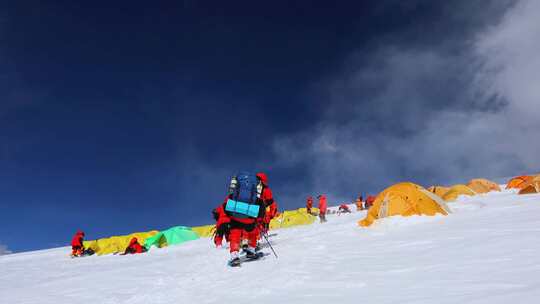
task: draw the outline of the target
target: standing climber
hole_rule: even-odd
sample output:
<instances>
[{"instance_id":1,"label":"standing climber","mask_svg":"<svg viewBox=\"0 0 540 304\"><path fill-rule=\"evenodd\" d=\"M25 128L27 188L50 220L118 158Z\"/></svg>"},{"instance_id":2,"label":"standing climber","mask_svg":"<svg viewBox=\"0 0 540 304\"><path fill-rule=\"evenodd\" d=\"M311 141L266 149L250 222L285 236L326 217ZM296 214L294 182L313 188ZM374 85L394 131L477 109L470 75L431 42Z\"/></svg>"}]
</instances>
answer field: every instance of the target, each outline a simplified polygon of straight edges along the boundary
<instances>
[{"instance_id":1,"label":"standing climber","mask_svg":"<svg viewBox=\"0 0 540 304\"><path fill-rule=\"evenodd\" d=\"M78 230L72 239L71 244L72 248L72 252L71 256L76 257L78 257L83 256L84 252L84 245L83 245L85 234L82 230Z\"/></svg>"},{"instance_id":2,"label":"standing climber","mask_svg":"<svg viewBox=\"0 0 540 304\"><path fill-rule=\"evenodd\" d=\"M256 259L261 256L255 250L259 236L258 224L263 222L266 206L262 198L264 190L264 186L261 180L254 175L249 173L242 172L231 178L228 194L223 204L224 211L230 220L229 225L230 229L229 233L230 251L231 257L229 263L232 266L240 266L240 260L239 254L242 235L246 235L248 242L248 246L245 250L247 259Z\"/></svg>"},{"instance_id":3,"label":"standing climber","mask_svg":"<svg viewBox=\"0 0 540 304\"><path fill-rule=\"evenodd\" d=\"M308 214L312 214L313 200L312 196L308 196L306 203L306 209Z\"/></svg>"},{"instance_id":4,"label":"standing climber","mask_svg":"<svg viewBox=\"0 0 540 304\"><path fill-rule=\"evenodd\" d=\"M264 234L268 232L271 220L276 216L278 211L277 202L274 200L272 192L268 184L268 178L266 174L262 172L258 172L256 176L259 182L262 183L262 191L260 197L265 207L265 214L260 225L260 232Z\"/></svg>"},{"instance_id":5,"label":"standing climber","mask_svg":"<svg viewBox=\"0 0 540 304\"><path fill-rule=\"evenodd\" d=\"M318 196L319 202L319 214L320 222L323 223L327 221L326 219L327 205L327 199L325 195L323 194L322 194Z\"/></svg>"},{"instance_id":6,"label":"standing climber","mask_svg":"<svg viewBox=\"0 0 540 304\"><path fill-rule=\"evenodd\" d=\"M376 198L376 196L369 195L366 200L365 205L365 209L369 209L373 204Z\"/></svg>"},{"instance_id":7,"label":"standing climber","mask_svg":"<svg viewBox=\"0 0 540 304\"><path fill-rule=\"evenodd\" d=\"M357 211L363 210L364 209L363 204L363 198L361 194L356 200L355 202L357 209Z\"/></svg>"}]
</instances>

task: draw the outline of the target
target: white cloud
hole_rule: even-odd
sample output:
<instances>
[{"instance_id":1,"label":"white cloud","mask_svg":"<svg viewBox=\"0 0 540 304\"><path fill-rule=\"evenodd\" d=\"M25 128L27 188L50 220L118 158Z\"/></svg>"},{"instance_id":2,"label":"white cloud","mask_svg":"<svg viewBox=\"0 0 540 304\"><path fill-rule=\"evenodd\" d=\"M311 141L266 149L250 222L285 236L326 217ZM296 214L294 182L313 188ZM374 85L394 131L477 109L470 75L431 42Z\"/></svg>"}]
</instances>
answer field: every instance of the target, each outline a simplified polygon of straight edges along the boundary
<instances>
[{"instance_id":1,"label":"white cloud","mask_svg":"<svg viewBox=\"0 0 540 304\"><path fill-rule=\"evenodd\" d=\"M420 182L454 182L473 177L491 177L504 176L538 170L540 163L537 153L540 149L540 141L536 140L540 131L540 51L540 19L537 14L540 9L540 2L531 0L521 2L507 11L500 23L473 36L473 41L464 49L455 52L456 46L405 47L401 46L386 46L360 63L349 62L345 72L325 84L325 117L311 130L277 140L274 144L279 161L285 166L308 163L313 192L326 192L340 200L357 195L350 191L382 190L379 188L405 179Z\"/></svg>"},{"instance_id":2,"label":"white cloud","mask_svg":"<svg viewBox=\"0 0 540 304\"><path fill-rule=\"evenodd\" d=\"M12 251L8 250L7 246L0 244L0 255L10 254L11 252Z\"/></svg>"}]
</instances>

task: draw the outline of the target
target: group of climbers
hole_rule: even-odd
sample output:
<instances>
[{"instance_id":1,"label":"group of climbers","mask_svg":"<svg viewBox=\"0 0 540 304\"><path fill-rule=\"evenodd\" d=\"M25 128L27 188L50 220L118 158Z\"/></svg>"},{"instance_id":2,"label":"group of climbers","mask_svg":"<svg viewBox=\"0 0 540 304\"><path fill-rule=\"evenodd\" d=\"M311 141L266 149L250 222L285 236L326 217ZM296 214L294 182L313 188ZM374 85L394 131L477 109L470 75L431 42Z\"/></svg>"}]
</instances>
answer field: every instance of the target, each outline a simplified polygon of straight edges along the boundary
<instances>
[{"instance_id":1,"label":"group of climbers","mask_svg":"<svg viewBox=\"0 0 540 304\"><path fill-rule=\"evenodd\" d=\"M362 194L355 200L356 210L358 211L362 210L366 210L370 208L375 200L375 196L369 195L365 201L364 200ZM322 194L317 196L319 205L319 211L318 215L322 224L327 221L326 217L327 211L327 200L326 195ZM313 214L313 196L308 196L306 200L306 210L308 214ZM338 214L345 213L352 213L352 212L347 204L348 203L344 203L339 206L338 210Z\"/></svg>"},{"instance_id":2,"label":"group of climbers","mask_svg":"<svg viewBox=\"0 0 540 304\"><path fill-rule=\"evenodd\" d=\"M322 194L321 194L317 196L318 202L319 213L318 214L321 223L326 222L327 204L327 200L326 195ZM314 215L312 211L313 205L313 198L312 196L308 196L306 202L306 209L308 214L310 214Z\"/></svg>"},{"instance_id":3,"label":"group of climbers","mask_svg":"<svg viewBox=\"0 0 540 304\"><path fill-rule=\"evenodd\" d=\"M355 203L357 210L367 210L373 205L373 201L374 203L376 197L369 194L364 202L363 197L361 194L356 200Z\"/></svg>"},{"instance_id":4,"label":"group of climbers","mask_svg":"<svg viewBox=\"0 0 540 304\"><path fill-rule=\"evenodd\" d=\"M211 212L216 222L213 241L216 247L221 247L224 239L229 245L231 258L228 264L235 266L240 264L240 249L244 252L247 259L255 259L259 257L259 242L262 236L267 235L271 220L278 215L278 209L269 184L266 173L259 172L254 176L248 173L240 173L231 179L226 199ZM76 257L94 254L91 249L84 250L84 232L78 230L72 240L72 256ZM321 223L325 223L328 210L326 194L317 195L318 202L318 216ZM139 243L136 237L133 237L123 254L134 254L146 252L146 248ZM355 201L358 210L368 209L373 203L375 196L368 196L365 203L361 194ZM306 203L307 214L317 215L313 213L313 196L308 196ZM345 203L340 205L338 213L351 213L349 206ZM242 242L248 242L243 247Z\"/></svg>"},{"instance_id":5,"label":"group of climbers","mask_svg":"<svg viewBox=\"0 0 540 304\"><path fill-rule=\"evenodd\" d=\"M223 237L229 244L231 257L229 263L232 267L240 264L240 252L242 240L247 240L247 246L241 249L245 252L248 259L255 259L259 257L257 251L258 247L258 243L262 235L267 234L271 220L278 215L277 205L268 182L268 178L265 173L259 172L254 177L247 173L241 173L233 177L230 184L228 193L223 203L213 210L214 219L216 220L216 230L214 238L214 244L218 247L222 246Z\"/></svg>"},{"instance_id":6,"label":"group of climbers","mask_svg":"<svg viewBox=\"0 0 540 304\"><path fill-rule=\"evenodd\" d=\"M71 257L80 257L93 255L95 252L91 248L85 249L84 246L84 240L85 234L82 230L78 230L72 239L71 245L72 249ZM147 249L139 243L137 238L133 237L122 255L142 253L147 251Z\"/></svg>"}]
</instances>

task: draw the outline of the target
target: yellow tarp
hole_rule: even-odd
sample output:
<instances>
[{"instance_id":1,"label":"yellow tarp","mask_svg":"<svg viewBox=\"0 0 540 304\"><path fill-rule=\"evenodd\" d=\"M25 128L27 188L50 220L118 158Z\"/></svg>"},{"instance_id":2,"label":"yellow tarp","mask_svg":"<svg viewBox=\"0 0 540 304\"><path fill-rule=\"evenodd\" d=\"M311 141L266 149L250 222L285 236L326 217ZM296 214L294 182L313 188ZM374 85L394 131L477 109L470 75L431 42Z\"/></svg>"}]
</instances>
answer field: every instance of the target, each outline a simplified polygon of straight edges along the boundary
<instances>
[{"instance_id":1,"label":"yellow tarp","mask_svg":"<svg viewBox=\"0 0 540 304\"><path fill-rule=\"evenodd\" d=\"M476 193L486 193L492 191L501 191L499 185L494 182L481 178L477 178L479 179L471 179L467 185L468 187Z\"/></svg>"},{"instance_id":2,"label":"yellow tarp","mask_svg":"<svg viewBox=\"0 0 540 304\"><path fill-rule=\"evenodd\" d=\"M307 213L306 208L301 208L297 210L286 211L282 212L279 216L273 219L270 223L270 229L275 229L292 227L302 225L306 225L311 224L315 221L316 217ZM317 211L318 213L318 208L316 211L313 207L312 212Z\"/></svg>"},{"instance_id":3,"label":"yellow tarp","mask_svg":"<svg viewBox=\"0 0 540 304\"><path fill-rule=\"evenodd\" d=\"M370 226L376 219L396 215L408 216L415 215L427 215L432 216L436 214L440 214L447 215L450 211L444 202L439 197L420 186L409 182L406 182L393 185L377 195L372 207L369 209L367 217L357 223L361 226Z\"/></svg>"},{"instance_id":4,"label":"yellow tarp","mask_svg":"<svg viewBox=\"0 0 540 304\"><path fill-rule=\"evenodd\" d=\"M128 245L130 241L133 237L137 237L139 244L144 244L145 239L158 233L158 231L150 231L148 232L143 232L120 236L114 236L107 238L97 239L99 240L84 241L84 247L87 249L91 248L93 250L99 255L111 254L112 253L124 252Z\"/></svg>"},{"instance_id":5,"label":"yellow tarp","mask_svg":"<svg viewBox=\"0 0 540 304\"><path fill-rule=\"evenodd\" d=\"M445 193L450 189L449 187L439 186L432 186L427 189L427 190L437 195L442 198Z\"/></svg>"},{"instance_id":6,"label":"yellow tarp","mask_svg":"<svg viewBox=\"0 0 540 304\"><path fill-rule=\"evenodd\" d=\"M203 226L191 227L192 231L193 231L199 235L199 237L203 238L204 237L212 237L215 231L215 225L207 225Z\"/></svg>"},{"instance_id":7,"label":"yellow tarp","mask_svg":"<svg viewBox=\"0 0 540 304\"><path fill-rule=\"evenodd\" d=\"M453 186L442 196L443 200L448 202L451 201L455 201L459 195L467 195L472 196L477 194L471 189L467 186L462 184L458 184Z\"/></svg>"}]
</instances>

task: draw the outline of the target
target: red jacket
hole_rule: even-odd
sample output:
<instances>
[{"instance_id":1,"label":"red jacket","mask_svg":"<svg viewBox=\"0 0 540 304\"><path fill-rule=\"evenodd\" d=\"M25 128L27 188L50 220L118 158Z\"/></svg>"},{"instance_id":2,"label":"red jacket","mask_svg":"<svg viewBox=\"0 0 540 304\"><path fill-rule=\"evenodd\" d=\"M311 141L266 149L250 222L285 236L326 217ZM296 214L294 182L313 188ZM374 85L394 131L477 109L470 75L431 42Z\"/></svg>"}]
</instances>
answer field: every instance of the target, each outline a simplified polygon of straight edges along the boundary
<instances>
[{"instance_id":1,"label":"red jacket","mask_svg":"<svg viewBox=\"0 0 540 304\"><path fill-rule=\"evenodd\" d=\"M263 186L263 190L260 198L261 198L264 203L266 210L265 215L263 221L267 224L276 216L278 208L277 204L273 198L272 192L268 185L268 179L265 173L260 172L256 175L258 179L262 182Z\"/></svg>"},{"instance_id":2,"label":"red jacket","mask_svg":"<svg viewBox=\"0 0 540 304\"><path fill-rule=\"evenodd\" d=\"M85 234L82 231L78 230L74 236L71 242L71 246L74 247L83 247L83 242Z\"/></svg>"},{"instance_id":3,"label":"red jacket","mask_svg":"<svg viewBox=\"0 0 540 304\"><path fill-rule=\"evenodd\" d=\"M313 206L313 198L310 196L307 198L306 207L308 210L312 208Z\"/></svg>"},{"instance_id":4,"label":"red jacket","mask_svg":"<svg viewBox=\"0 0 540 304\"><path fill-rule=\"evenodd\" d=\"M137 238L135 237L133 237L130 242L129 246L126 248L125 252L126 254L130 253L132 254L139 253L143 253L144 251L143 247L139 244Z\"/></svg>"},{"instance_id":5,"label":"red jacket","mask_svg":"<svg viewBox=\"0 0 540 304\"><path fill-rule=\"evenodd\" d=\"M368 196L366 200L366 204L367 206L371 206L374 202L376 198L376 196L370 196L372 195Z\"/></svg>"},{"instance_id":6,"label":"red jacket","mask_svg":"<svg viewBox=\"0 0 540 304\"><path fill-rule=\"evenodd\" d=\"M272 219L277 216L278 210L277 203L273 200L272 199L272 203L267 207L264 219L265 224L269 224Z\"/></svg>"},{"instance_id":7,"label":"red jacket","mask_svg":"<svg viewBox=\"0 0 540 304\"><path fill-rule=\"evenodd\" d=\"M327 208L327 199L325 195L320 195L319 200L319 207L320 213L325 214L326 214Z\"/></svg>"}]
</instances>

